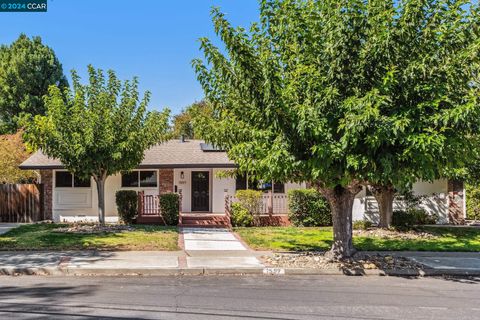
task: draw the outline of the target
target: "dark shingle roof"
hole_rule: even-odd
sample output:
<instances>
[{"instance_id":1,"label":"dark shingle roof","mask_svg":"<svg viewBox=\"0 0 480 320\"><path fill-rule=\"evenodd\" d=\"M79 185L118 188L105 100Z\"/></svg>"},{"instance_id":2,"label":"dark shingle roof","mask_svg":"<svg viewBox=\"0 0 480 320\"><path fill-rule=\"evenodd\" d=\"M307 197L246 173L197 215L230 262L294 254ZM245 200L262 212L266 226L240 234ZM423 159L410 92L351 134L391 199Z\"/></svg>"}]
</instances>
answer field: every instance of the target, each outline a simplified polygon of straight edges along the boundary
<instances>
[{"instance_id":1,"label":"dark shingle roof","mask_svg":"<svg viewBox=\"0 0 480 320\"><path fill-rule=\"evenodd\" d=\"M156 145L145 152L144 159L138 167L141 168L170 168L201 167L205 168L220 167L235 167L234 162L228 159L226 152L222 151L210 152L202 151L201 145L205 141L199 140L186 140L184 143L179 140L170 140L170 141ZM56 159L49 158L40 151L37 151L19 166L22 169L59 169L63 167L60 161Z\"/></svg>"}]
</instances>

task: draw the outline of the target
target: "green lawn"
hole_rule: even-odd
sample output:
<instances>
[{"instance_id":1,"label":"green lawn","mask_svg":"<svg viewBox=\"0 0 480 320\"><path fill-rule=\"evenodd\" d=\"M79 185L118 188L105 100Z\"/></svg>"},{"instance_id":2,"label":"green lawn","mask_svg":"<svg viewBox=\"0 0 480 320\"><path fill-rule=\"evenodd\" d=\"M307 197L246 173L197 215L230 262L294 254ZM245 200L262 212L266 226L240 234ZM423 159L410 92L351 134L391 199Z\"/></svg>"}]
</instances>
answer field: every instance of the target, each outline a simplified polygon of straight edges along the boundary
<instances>
[{"instance_id":1,"label":"green lawn","mask_svg":"<svg viewBox=\"0 0 480 320\"><path fill-rule=\"evenodd\" d=\"M480 251L480 229L476 228L432 227L425 227L421 230L431 233L437 237L430 239L402 239L398 238L388 239L376 237L362 236L357 236L353 238L354 245L357 249L367 251L380 250L384 251L388 250L411 251ZM332 241L332 227L312 228L280 227L259 227L257 228L236 228L235 230L245 241L251 248L259 250L288 251L317 251L326 250L330 248Z\"/></svg>"},{"instance_id":2,"label":"green lawn","mask_svg":"<svg viewBox=\"0 0 480 320\"><path fill-rule=\"evenodd\" d=\"M178 233L176 227L147 226L139 225L134 226L136 230L124 232L112 232L96 234L86 234L64 233L54 232L56 228L68 226L64 224L32 224L30 225L23 225L17 228L11 230L5 234L0 236L0 250L78 250L87 249L110 250L179 250L178 245Z\"/></svg>"}]
</instances>

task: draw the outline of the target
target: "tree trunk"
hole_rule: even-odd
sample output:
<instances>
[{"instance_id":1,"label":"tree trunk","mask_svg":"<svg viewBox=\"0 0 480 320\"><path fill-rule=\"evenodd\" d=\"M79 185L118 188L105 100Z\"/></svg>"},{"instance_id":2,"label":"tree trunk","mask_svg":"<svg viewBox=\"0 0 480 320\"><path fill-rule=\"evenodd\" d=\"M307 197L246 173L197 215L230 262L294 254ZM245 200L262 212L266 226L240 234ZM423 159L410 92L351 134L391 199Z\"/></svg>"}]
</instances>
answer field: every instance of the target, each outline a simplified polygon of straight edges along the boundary
<instances>
[{"instance_id":1,"label":"tree trunk","mask_svg":"<svg viewBox=\"0 0 480 320\"><path fill-rule=\"evenodd\" d=\"M105 190L105 184L106 176L103 174L95 178L97 188L98 200L98 214L99 224L101 225L105 225L105 196L104 198Z\"/></svg>"},{"instance_id":2,"label":"tree trunk","mask_svg":"<svg viewBox=\"0 0 480 320\"><path fill-rule=\"evenodd\" d=\"M329 203L332 211L333 233L333 243L331 249L327 254L332 260L340 260L351 257L356 251L352 242L352 212L355 195L361 190L361 185L357 182L352 182L351 184L345 187L338 185L333 188L319 188L319 191L325 196Z\"/></svg>"},{"instance_id":3,"label":"tree trunk","mask_svg":"<svg viewBox=\"0 0 480 320\"><path fill-rule=\"evenodd\" d=\"M376 185L368 187L374 196L378 204L379 212L379 228L386 228L390 227L392 219L393 213L393 202L395 194L395 188L391 185Z\"/></svg>"}]
</instances>

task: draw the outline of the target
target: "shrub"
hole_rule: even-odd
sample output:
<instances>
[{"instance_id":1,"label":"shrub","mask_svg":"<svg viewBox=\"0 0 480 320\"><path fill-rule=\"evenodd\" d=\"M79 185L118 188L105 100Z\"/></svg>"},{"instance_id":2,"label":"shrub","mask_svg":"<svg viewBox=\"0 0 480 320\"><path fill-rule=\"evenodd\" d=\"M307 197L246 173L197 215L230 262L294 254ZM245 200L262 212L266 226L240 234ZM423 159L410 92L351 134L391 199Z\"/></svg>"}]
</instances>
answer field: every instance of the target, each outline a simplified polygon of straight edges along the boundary
<instances>
[{"instance_id":1,"label":"shrub","mask_svg":"<svg viewBox=\"0 0 480 320\"><path fill-rule=\"evenodd\" d=\"M394 211L392 217L392 226L396 227L397 228L411 228L415 223L415 219L414 215L405 210L397 210L399 211Z\"/></svg>"},{"instance_id":2,"label":"shrub","mask_svg":"<svg viewBox=\"0 0 480 320\"><path fill-rule=\"evenodd\" d=\"M159 195L159 204L162 215L167 225L177 225L179 216L179 195L175 193L168 193Z\"/></svg>"},{"instance_id":3,"label":"shrub","mask_svg":"<svg viewBox=\"0 0 480 320\"><path fill-rule=\"evenodd\" d=\"M303 226L307 227L312 226L327 226L332 225L332 217L329 205L325 198L315 189L305 189L301 190L291 190L288 192L289 206L289 218L292 224L296 226Z\"/></svg>"},{"instance_id":4,"label":"shrub","mask_svg":"<svg viewBox=\"0 0 480 320\"><path fill-rule=\"evenodd\" d=\"M231 208L231 220L232 226L237 227L249 227L253 225L254 220L253 216L242 204L238 203L232 203Z\"/></svg>"},{"instance_id":5,"label":"shrub","mask_svg":"<svg viewBox=\"0 0 480 320\"><path fill-rule=\"evenodd\" d=\"M353 229L358 230L366 230L372 227L372 222L368 220L357 220L353 222Z\"/></svg>"},{"instance_id":6,"label":"shrub","mask_svg":"<svg viewBox=\"0 0 480 320\"><path fill-rule=\"evenodd\" d=\"M467 215L467 219L472 220L480 220L480 187L477 185L471 184L467 184L466 187L466 192L468 196L466 198Z\"/></svg>"},{"instance_id":7,"label":"shrub","mask_svg":"<svg viewBox=\"0 0 480 320\"><path fill-rule=\"evenodd\" d=\"M238 190L235 195L238 200L238 203L242 205L243 208L247 209L249 213L253 216L257 216L261 213L262 199L262 193L261 191L251 190Z\"/></svg>"},{"instance_id":8,"label":"shrub","mask_svg":"<svg viewBox=\"0 0 480 320\"><path fill-rule=\"evenodd\" d=\"M394 210L392 218L392 226L402 229L407 229L411 228L415 225L419 225L432 224L436 223L438 217L434 214L428 214L425 209L419 208L409 208L411 209L395 211Z\"/></svg>"},{"instance_id":9,"label":"shrub","mask_svg":"<svg viewBox=\"0 0 480 320\"><path fill-rule=\"evenodd\" d=\"M135 217L137 213L137 209L138 197L136 191L128 190L122 190L116 192L116 202L118 213L120 220L126 223L131 223Z\"/></svg>"},{"instance_id":10,"label":"shrub","mask_svg":"<svg viewBox=\"0 0 480 320\"><path fill-rule=\"evenodd\" d=\"M410 213L414 215L415 224L422 225L430 224L434 224L437 222L438 218L437 214L430 214L426 212L426 210L419 208L421 209L416 208L418 209L414 209L410 210Z\"/></svg>"}]
</instances>

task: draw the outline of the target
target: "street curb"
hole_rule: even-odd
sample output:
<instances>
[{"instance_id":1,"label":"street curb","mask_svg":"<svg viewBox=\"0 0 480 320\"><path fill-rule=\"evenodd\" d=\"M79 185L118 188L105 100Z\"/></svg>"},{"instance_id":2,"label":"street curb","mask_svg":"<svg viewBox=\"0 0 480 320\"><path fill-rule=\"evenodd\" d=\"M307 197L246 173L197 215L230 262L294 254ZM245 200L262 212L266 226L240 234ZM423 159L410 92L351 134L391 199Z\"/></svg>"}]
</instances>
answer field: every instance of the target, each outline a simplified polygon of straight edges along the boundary
<instances>
[{"instance_id":1,"label":"street curb","mask_svg":"<svg viewBox=\"0 0 480 320\"><path fill-rule=\"evenodd\" d=\"M285 268L285 275L332 275L355 276L425 276L424 272L416 270L390 270L368 269L351 270L349 269L313 269L291 268Z\"/></svg>"},{"instance_id":2,"label":"street curb","mask_svg":"<svg viewBox=\"0 0 480 320\"><path fill-rule=\"evenodd\" d=\"M106 268L84 268L68 267L64 268L52 267L30 267L24 268L20 267L4 267L0 269L0 275L16 276L17 275L40 275L63 276L114 276L118 275L147 276L184 276L207 275L253 275L276 276L301 275L334 276L389 276L412 277L447 276L480 276L480 270L458 269L433 269L415 270L411 269L399 270L391 270L369 269L364 270L332 269L278 268L169 268L135 268L131 269L125 268L112 269Z\"/></svg>"},{"instance_id":3,"label":"street curb","mask_svg":"<svg viewBox=\"0 0 480 320\"><path fill-rule=\"evenodd\" d=\"M67 267L65 275L82 276L93 275L91 276L126 275L135 275L158 276L170 276L193 275L203 275L204 270L200 268L162 268L121 268L117 269L101 268L83 268Z\"/></svg>"},{"instance_id":4,"label":"street curb","mask_svg":"<svg viewBox=\"0 0 480 320\"><path fill-rule=\"evenodd\" d=\"M283 271L285 275L333 275L356 276L392 276L415 277L444 276L480 276L480 270L454 269L428 269L418 270L410 269L398 270L394 269L388 270L373 269L357 270L350 270L346 269L342 270L326 269L311 269L291 268L287 268Z\"/></svg>"},{"instance_id":5,"label":"street curb","mask_svg":"<svg viewBox=\"0 0 480 320\"><path fill-rule=\"evenodd\" d=\"M59 268L55 267L1 267L0 270L0 275L7 275L11 276L22 275L66 275L65 271Z\"/></svg>"}]
</instances>

